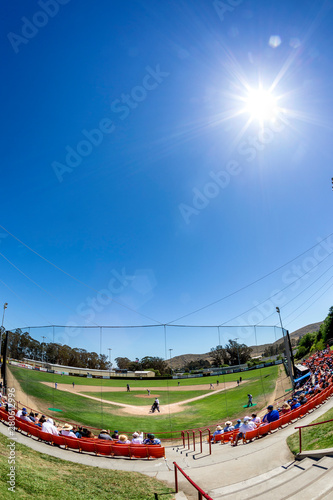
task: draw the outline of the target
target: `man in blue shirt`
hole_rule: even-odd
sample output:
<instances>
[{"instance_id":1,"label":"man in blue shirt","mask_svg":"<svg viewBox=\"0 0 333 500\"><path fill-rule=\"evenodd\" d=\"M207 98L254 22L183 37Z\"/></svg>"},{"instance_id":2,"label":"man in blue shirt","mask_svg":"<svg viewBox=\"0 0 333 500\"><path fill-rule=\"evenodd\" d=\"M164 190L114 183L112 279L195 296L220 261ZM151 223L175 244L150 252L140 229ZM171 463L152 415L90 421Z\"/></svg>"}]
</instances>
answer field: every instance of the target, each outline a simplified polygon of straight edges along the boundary
<instances>
[{"instance_id":1,"label":"man in blue shirt","mask_svg":"<svg viewBox=\"0 0 333 500\"><path fill-rule=\"evenodd\" d=\"M265 414L262 420L263 423L270 423L279 419L279 414L278 410L274 410L273 407L273 405L269 405L267 408L268 412L269 413Z\"/></svg>"},{"instance_id":2,"label":"man in blue shirt","mask_svg":"<svg viewBox=\"0 0 333 500\"><path fill-rule=\"evenodd\" d=\"M160 439L157 438L156 439L154 434L149 433L148 435L147 433L147 437L143 442L143 444L154 445L160 445L161 443Z\"/></svg>"},{"instance_id":3,"label":"man in blue shirt","mask_svg":"<svg viewBox=\"0 0 333 500\"><path fill-rule=\"evenodd\" d=\"M234 428L237 429L241 426L241 421L242 423L241 419L237 419L237 423L235 424Z\"/></svg>"},{"instance_id":4,"label":"man in blue shirt","mask_svg":"<svg viewBox=\"0 0 333 500\"><path fill-rule=\"evenodd\" d=\"M293 410L301 406L300 404L296 398L294 398L291 405L291 410Z\"/></svg>"}]
</instances>

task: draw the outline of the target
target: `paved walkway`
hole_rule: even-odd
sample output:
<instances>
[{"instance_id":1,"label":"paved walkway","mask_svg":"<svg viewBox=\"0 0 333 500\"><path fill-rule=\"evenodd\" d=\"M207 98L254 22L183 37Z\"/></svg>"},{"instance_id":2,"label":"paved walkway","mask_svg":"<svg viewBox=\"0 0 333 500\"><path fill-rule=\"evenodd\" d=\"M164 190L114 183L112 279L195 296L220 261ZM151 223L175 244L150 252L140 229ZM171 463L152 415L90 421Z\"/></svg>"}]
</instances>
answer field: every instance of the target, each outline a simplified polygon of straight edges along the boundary
<instances>
[{"instance_id":1,"label":"paved walkway","mask_svg":"<svg viewBox=\"0 0 333 500\"><path fill-rule=\"evenodd\" d=\"M322 415L329 409L333 408L333 398L331 398L318 409L295 423L290 425L286 428L246 445L240 444L235 449L229 445L222 445L216 444L212 446L212 455L208 456L208 444L204 443L204 453L201 455L196 452L181 451L170 447L166 449L167 460L160 459L151 461L120 458L109 458L80 453L73 451L56 448L17 433L17 442L24 444L40 452L73 462L108 469L139 472L166 482L174 488L173 461L176 461L199 486L206 491L215 489L254 477L284 464L293 461L293 456L286 444L286 438L294 432L295 426L308 424ZM180 489L186 492L189 498L198 498L193 493L193 489L186 480L180 477ZM3 434L8 435L8 428L0 422L0 430Z\"/></svg>"}]
</instances>

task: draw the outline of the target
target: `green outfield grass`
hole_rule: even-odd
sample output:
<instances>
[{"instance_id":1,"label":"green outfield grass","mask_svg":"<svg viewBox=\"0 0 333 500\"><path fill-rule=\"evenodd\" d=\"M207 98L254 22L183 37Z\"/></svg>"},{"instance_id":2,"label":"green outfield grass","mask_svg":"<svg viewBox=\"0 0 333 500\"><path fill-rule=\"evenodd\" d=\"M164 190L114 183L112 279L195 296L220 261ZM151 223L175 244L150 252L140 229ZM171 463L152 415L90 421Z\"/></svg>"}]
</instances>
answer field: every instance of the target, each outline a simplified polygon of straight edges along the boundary
<instances>
[{"instance_id":1,"label":"green outfield grass","mask_svg":"<svg viewBox=\"0 0 333 500\"><path fill-rule=\"evenodd\" d=\"M77 385L101 386L106 387L123 387L125 392L127 382L133 390L137 387L148 389L155 387L177 387L179 381L181 386L187 386L207 384L208 389L211 382L215 387L217 379L221 385L225 381L237 381L241 375L243 380L256 379L260 377L259 370L252 370L244 372L225 375L203 377L184 379L169 379L155 380L154 378L147 380L120 380L116 378L108 379L99 379L74 376L70 376L55 374L11 366L10 367L11 370L23 370L26 378L30 380L43 381L53 383L59 383L72 385L73 381ZM262 368L263 372L268 373L267 370L273 369L277 369L277 366L270 366L272 367Z\"/></svg>"},{"instance_id":2,"label":"green outfield grass","mask_svg":"<svg viewBox=\"0 0 333 500\"><path fill-rule=\"evenodd\" d=\"M171 392L160 391L161 414L148 415L149 408L153 400L136 397L135 391L129 393L121 392L110 394L110 400L135 404L134 401L141 399L148 402L147 407L147 415L136 415L124 414L118 406L88 399L77 394L58 390L40 383L51 374L14 367L10 368L13 374L20 384L22 389L27 395L39 400L43 408L56 408L64 410L60 413L48 411L55 419L60 418L65 420L99 428L117 429L124 432L130 433L137 430L159 434L166 432L177 432L178 437L180 430L207 426L244 416L252 411L242 407L247 401L247 394L251 393L257 405L254 411L258 411L265 403L274 389L278 372L278 366L273 366L258 370L242 373L243 380L248 377L248 383L241 383L239 387L218 393L214 393L208 397L185 405L185 411L169 415L162 405L168 403L168 398L181 398L178 402L193 397L193 393L206 391L179 391ZM85 384L92 379L80 379L81 384ZM225 375L225 381L232 380L232 375ZM108 394L103 383L102 395ZM95 382L101 383L114 381L94 380ZM166 381L157 381L162 385L166 386ZM59 376L61 382L68 378ZM190 379L192 384L197 379ZM102 393L96 391L97 397Z\"/></svg>"}]
</instances>

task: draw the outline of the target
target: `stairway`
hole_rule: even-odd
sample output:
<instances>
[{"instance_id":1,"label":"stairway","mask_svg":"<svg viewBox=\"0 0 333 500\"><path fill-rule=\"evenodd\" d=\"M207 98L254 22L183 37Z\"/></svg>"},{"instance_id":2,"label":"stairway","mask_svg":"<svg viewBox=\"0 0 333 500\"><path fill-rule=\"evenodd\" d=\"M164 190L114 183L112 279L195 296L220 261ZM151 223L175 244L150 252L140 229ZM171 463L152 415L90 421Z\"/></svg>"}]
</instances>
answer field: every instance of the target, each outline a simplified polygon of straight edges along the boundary
<instances>
[{"instance_id":1,"label":"stairway","mask_svg":"<svg viewBox=\"0 0 333 500\"><path fill-rule=\"evenodd\" d=\"M317 500L333 498L333 457L329 456L325 456L319 460L309 458L276 468L269 472L242 482L209 491L209 495L215 500L244 500L249 499L264 500L282 500L286 499L295 500ZM221 472L223 475L223 468Z\"/></svg>"}]
</instances>

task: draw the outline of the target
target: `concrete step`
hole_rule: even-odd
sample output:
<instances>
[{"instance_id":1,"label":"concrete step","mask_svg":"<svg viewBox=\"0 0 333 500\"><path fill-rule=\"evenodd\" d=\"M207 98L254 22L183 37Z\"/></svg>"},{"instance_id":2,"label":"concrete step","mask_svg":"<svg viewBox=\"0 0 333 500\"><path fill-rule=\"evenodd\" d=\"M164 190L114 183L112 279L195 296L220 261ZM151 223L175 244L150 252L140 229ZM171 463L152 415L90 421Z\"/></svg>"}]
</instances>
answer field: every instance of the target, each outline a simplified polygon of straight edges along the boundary
<instances>
[{"instance_id":1,"label":"concrete step","mask_svg":"<svg viewBox=\"0 0 333 500\"><path fill-rule=\"evenodd\" d=\"M188 498L183 491L179 491L179 492L175 494L175 500L188 500Z\"/></svg>"},{"instance_id":2,"label":"concrete step","mask_svg":"<svg viewBox=\"0 0 333 500\"><path fill-rule=\"evenodd\" d=\"M271 491L271 489L279 485L286 480L284 475L288 472L290 478L297 476L304 470L308 469L312 466L313 460L309 459L305 459L301 463L295 462L286 466L281 466L274 469L273 470L250 479L225 487L216 489L211 492L211 496L216 500L223 497L224 500L236 500L238 499L245 500L262 493L267 495L267 491Z\"/></svg>"},{"instance_id":3,"label":"concrete step","mask_svg":"<svg viewBox=\"0 0 333 500\"><path fill-rule=\"evenodd\" d=\"M293 470L287 471L284 475L283 482L271 489L269 484L267 484L266 492L260 494L256 494L251 498L256 498L256 500L267 500L267 493L269 496L270 500L277 500L288 499L292 497L304 500L303 499L303 492L314 482L320 484L323 482L327 483L327 471L330 475L332 472L332 462L330 457L326 457L317 462L310 459L306 459L312 462L311 466L302 471L300 468L299 473L295 474ZM300 465L299 467L303 465L303 460Z\"/></svg>"},{"instance_id":4,"label":"concrete step","mask_svg":"<svg viewBox=\"0 0 333 500\"><path fill-rule=\"evenodd\" d=\"M269 472L242 482L221 488L215 489L209 492L210 496L216 500L235 500L258 499L267 500L267 496L272 500L292 499L293 500L306 500L323 499L333 491L333 482L331 478L333 471L333 457L325 457L318 461L308 458L298 462L294 462L288 466L284 467L279 467Z\"/></svg>"},{"instance_id":5,"label":"concrete step","mask_svg":"<svg viewBox=\"0 0 333 500\"><path fill-rule=\"evenodd\" d=\"M302 488L301 493L302 500L319 500L324 499L333 498L333 457L326 457L330 460L319 460L315 466L328 468L320 477L313 481L304 488ZM299 500L300 493L298 493L289 497L288 496L288 500Z\"/></svg>"}]
</instances>

